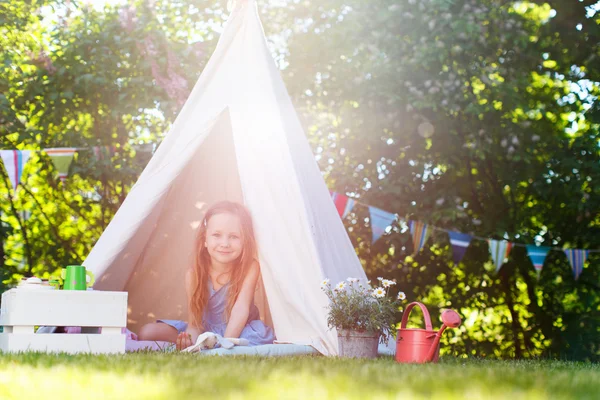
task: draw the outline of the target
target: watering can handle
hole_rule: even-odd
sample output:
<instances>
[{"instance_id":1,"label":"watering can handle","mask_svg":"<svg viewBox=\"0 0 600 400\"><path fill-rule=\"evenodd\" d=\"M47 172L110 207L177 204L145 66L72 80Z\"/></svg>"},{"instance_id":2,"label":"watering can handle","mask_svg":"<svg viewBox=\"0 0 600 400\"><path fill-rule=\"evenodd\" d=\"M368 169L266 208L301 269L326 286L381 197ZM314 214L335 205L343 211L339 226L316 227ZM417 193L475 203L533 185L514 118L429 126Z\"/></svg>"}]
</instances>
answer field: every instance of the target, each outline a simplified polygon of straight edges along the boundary
<instances>
[{"instance_id":1,"label":"watering can handle","mask_svg":"<svg viewBox=\"0 0 600 400\"><path fill-rule=\"evenodd\" d=\"M401 323L401 329L406 329L406 327L410 313L414 307L414 306L418 306L421 310L423 314L425 322L426 330L432 331L432 325L430 315L425 305L419 302L413 302L408 305L404 311Z\"/></svg>"}]
</instances>

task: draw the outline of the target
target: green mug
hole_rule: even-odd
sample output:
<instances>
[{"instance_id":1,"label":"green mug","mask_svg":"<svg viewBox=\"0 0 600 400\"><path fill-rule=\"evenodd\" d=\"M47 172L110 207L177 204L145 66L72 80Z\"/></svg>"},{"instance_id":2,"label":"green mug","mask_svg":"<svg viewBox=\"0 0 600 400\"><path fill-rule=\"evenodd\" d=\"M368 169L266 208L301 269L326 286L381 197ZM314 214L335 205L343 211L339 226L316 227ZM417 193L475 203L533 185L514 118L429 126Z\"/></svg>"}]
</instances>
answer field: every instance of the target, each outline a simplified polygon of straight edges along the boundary
<instances>
[{"instance_id":1,"label":"green mug","mask_svg":"<svg viewBox=\"0 0 600 400\"><path fill-rule=\"evenodd\" d=\"M92 286L94 282L94 274L90 271L86 271L85 266L75 265L71 265L61 270L61 277L64 281L63 290L86 290L88 286ZM89 277L89 282L87 282L87 277Z\"/></svg>"}]
</instances>

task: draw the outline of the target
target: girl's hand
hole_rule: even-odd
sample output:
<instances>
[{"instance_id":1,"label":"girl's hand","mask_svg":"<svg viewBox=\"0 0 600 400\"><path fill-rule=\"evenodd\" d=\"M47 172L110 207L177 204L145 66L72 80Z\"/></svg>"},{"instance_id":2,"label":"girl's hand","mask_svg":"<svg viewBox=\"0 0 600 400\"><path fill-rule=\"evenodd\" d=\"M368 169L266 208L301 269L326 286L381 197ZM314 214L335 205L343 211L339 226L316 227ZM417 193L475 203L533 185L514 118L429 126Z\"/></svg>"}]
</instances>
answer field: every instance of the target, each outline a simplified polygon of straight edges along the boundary
<instances>
[{"instance_id":1,"label":"girl's hand","mask_svg":"<svg viewBox=\"0 0 600 400\"><path fill-rule=\"evenodd\" d=\"M176 340L176 348L179 352L180 351L192 345L193 345L192 339L190 334L186 332L180 332Z\"/></svg>"}]
</instances>

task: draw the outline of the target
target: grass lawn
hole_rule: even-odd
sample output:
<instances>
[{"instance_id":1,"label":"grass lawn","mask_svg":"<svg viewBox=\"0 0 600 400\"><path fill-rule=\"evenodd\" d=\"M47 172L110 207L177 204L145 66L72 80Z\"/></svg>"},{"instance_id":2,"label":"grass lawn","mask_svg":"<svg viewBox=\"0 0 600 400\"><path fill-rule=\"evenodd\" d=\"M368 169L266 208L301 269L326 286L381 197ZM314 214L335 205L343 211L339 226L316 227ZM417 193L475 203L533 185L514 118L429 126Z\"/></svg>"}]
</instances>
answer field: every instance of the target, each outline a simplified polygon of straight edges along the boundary
<instances>
[{"instance_id":1,"label":"grass lawn","mask_svg":"<svg viewBox=\"0 0 600 400\"><path fill-rule=\"evenodd\" d=\"M366 361L309 356L289 358L223 357L200 357L192 355L161 353L142 353L119 356L61 355L30 354L0 355L0 398L5 399L159 399L238 398L295 398L302 399L325 398L400 398L477 399L538 399L543 398L600 399L600 364L548 361L502 361L446 359L436 365L401 365L388 358Z\"/></svg>"}]
</instances>

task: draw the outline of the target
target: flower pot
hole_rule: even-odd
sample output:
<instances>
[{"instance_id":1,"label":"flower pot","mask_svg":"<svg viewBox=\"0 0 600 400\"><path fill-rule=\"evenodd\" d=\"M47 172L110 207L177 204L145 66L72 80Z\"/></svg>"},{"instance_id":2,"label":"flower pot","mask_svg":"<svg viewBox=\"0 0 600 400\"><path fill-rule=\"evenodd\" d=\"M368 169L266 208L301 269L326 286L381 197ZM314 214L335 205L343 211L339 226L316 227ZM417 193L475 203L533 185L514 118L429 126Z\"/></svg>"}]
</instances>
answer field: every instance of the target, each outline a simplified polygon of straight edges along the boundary
<instances>
[{"instance_id":1,"label":"flower pot","mask_svg":"<svg viewBox=\"0 0 600 400\"><path fill-rule=\"evenodd\" d=\"M338 329L338 335L339 355L342 357L357 358L376 358L378 354L378 346L380 334L377 332L370 332L342 329Z\"/></svg>"}]
</instances>

